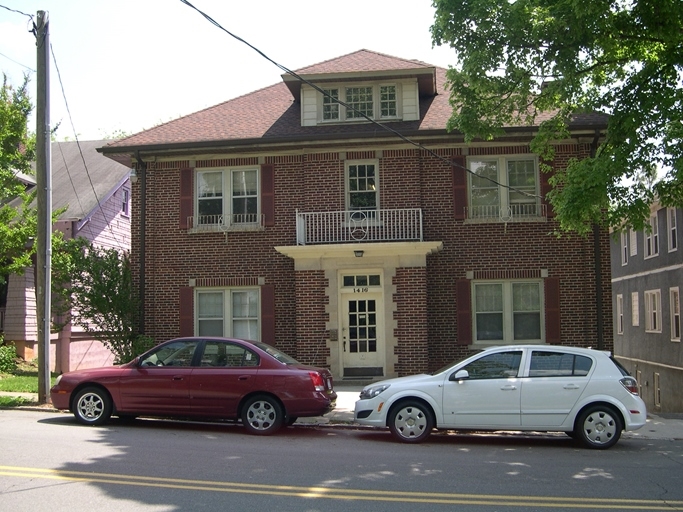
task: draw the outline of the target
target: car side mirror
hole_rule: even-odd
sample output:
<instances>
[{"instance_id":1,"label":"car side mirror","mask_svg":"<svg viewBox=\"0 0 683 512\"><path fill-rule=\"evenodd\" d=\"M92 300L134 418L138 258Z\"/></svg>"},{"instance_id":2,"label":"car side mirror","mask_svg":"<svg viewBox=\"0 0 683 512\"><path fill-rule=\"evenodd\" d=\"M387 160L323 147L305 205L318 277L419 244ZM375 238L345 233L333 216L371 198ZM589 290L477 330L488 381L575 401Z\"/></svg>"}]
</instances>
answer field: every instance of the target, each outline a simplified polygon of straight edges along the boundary
<instances>
[{"instance_id":1,"label":"car side mirror","mask_svg":"<svg viewBox=\"0 0 683 512\"><path fill-rule=\"evenodd\" d=\"M469 379L469 374L467 370L462 369L458 371L454 374L452 374L449 380L454 381L460 381Z\"/></svg>"}]
</instances>

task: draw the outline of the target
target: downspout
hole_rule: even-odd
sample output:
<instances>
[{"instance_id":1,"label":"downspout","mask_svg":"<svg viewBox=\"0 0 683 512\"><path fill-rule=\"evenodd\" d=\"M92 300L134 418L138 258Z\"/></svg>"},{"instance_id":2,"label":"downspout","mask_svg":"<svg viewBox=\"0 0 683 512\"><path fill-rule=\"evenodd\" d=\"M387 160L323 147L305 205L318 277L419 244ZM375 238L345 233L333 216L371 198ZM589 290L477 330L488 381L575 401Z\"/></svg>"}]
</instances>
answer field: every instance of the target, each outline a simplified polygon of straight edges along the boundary
<instances>
[{"instance_id":1,"label":"downspout","mask_svg":"<svg viewBox=\"0 0 683 512\"><path fill-rule=\"evenodd\" d=\"M138 150L136 157L139 167L140 173L139 177L140 183L140 192L139 241L139 305L140 309L139 314L139 334L145 334L145 311L146 307L145 298L146 268L145 270L146 252L146 176L147 167L146 163L142 160Z\"/></svg>"},{"instance_id":2,"label":"downspout","mask_svg":"<svg viewBox=\"0 0 683 512\"><path fill-rule=\"evenodd\" d=\"M593 236L595 271L596 286L597 342L597 350L604 350L604 338L603 315L602 307L603 295L601 262L600 226L594 222L593 227ZM599 133L597 130L591 144L590 155L591 158L595 158L598 146Z\"/></svg>"}]
</instances>

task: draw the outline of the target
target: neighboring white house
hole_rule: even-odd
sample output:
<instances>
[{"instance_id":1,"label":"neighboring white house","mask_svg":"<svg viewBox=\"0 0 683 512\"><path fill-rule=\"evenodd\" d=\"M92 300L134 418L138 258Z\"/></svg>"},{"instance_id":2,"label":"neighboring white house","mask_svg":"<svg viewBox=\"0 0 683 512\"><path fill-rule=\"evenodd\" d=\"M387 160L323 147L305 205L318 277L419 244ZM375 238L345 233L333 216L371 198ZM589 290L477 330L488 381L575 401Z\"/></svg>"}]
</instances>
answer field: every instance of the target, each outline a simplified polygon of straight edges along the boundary
<instances>
[{"instance_id":1,"label":"neighboring white house","mask_svg":"<svg viewBox=\"0 0 683 512\"><path fill-rule=\"evenodd\" d=\"M83 237L103 247L130 251L130 197L129 168L99 154L95 149L112 141L99 140L74 142L53 142L52 147L52 204L54 212L66 207L53 226L53 230L63 231L65 238ZM37 331L35 281L35 270L29 267L22 276L12 275L8 277L5 293L0 295L0 313L5 317L1 327L5 340L15 342L18 355L29 361L37 357ZM50 366L53 371L62 372L77 369L111 364L113 360L111 352L89 334L67 324L62 331L51 336Z\"/></svg>"}]
</instances>

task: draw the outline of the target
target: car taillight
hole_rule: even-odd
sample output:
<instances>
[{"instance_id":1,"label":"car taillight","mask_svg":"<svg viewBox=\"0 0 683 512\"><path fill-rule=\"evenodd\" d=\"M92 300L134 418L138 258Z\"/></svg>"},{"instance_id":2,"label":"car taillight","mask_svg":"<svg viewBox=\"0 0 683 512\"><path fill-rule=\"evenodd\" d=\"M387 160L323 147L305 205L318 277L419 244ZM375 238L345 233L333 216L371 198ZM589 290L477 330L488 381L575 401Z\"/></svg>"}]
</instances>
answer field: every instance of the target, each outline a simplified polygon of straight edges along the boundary
<instances>
[{"instance_id":1,"label":"car taillight","mask_svg":"<svg viewBox=\"0 0 683 512\"><path fill-rule=\"evenodd\" d=\"M625 377L620 380L620 383L624 386L626 390L635 395L639 395L638 387L636 379L632 377Z\"/></svg>"},{"instance_id":2,"label":"car taillight","mask_svg":"<svg viewBox=\"0 0 683 512\"><path fill-rule=\"evenodd\" d=\"M325 387L324 386L324 382L322 376L317 372L309 372L309 375L312 381L314 387L316 391L324 391Z\"/></svg>"}]
</instances>

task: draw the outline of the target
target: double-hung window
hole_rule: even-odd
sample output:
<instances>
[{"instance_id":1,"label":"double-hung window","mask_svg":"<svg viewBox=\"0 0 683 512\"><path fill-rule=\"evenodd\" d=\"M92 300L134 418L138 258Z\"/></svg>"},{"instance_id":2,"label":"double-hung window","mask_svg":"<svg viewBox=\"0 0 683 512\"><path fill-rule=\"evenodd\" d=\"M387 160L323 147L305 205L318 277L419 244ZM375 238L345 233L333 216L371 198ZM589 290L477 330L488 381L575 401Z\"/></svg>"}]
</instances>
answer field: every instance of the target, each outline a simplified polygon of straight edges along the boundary
<instances>
[{"instance_id":1,"label":"double-hung window","mask_svg":"<svg viewBox=\"0 0 683 512\"><path fill-rule=\"evenodd\" d=\"M473 293L475 337L477 342L516 343L543 341L543 290L541 281L505 281L501 282L473 282Z\"/></svg>"},{"instance_id":2,"label":"double-hung window","mask_svg":"<svg viewBox=\"0 0 683 512\"><path fill-rule=\"evenodd\" d=\"M231 337L255 340L260 340L259 297L259 290L255 288L237 288L233 289L214 289L198 290L196 297L196 332L201 336Z\"/></svg>"},{"instance_id":3,"label":"double-hung window","mask_svg":"<svg viewBox=\"0 0 683 512\"><path fill-rule=\"evenodd\" d=\"M627 265L628 261L629 252L628 245L628 234L626 231L622 231L620 235L621 243L621 265Z\"/></svg>"},{"instance_id":4,"label":"double-hung window","mask_svg":"<svg viewBox=\"0 0 683 512\"><path fill-rule=\"evenodd\" d=\"M348 162L346 166L347 182L347 193L346 198L347 204L347 208L351 213L351 219L362 218L375 218L379 205L379 193L378 166L376 161L362 161L360 162ZM363 212L356 214L352 212Z\"/></svg>"},{"instance_id":5,"label":"double-hung window","mask_svg":"<svg viewBox=\"0 0 683 512\"><path fill-rule=\"evenodd\" d=\"M670 309L671 331L671 341L681 341L681 319L680 300L679 287L670 288Z\"/></svg>"},{"instance_id":6,"label":"double-hung window","mask_svg":"<svg viewBox=\"0 0 683 512\"><path fill-rule=\"evenodd\" d=\"M538 164L536 157L523 156L519 157L473 157L469 159L469 205L468 218L473 219L510 220L537 217L542 215L540 198Z\"/></svg>"},{"instance_id":7,"label":"double-hung window","mask_svg":"<svg viewBox=\"0 0 683 512\"><path fill-rule=\"evenodd\" d=\"M122 201L121 212L123 216L130 217L130 190L126 188L122 188Z\"/></svg>"},{"instance_id":8,"label":"double-hung window","mask_svg":"<svg viewBox=\"0 0 683 512\"><path fill-rule=\"evenodd\" d=\"M399 109L399 89L397 84L358 84L360 85L332 87L323 89L321 116L323 122L356 121L370 119L396 119L400 116Z\"/></svg>"},{"instance_id":9,"label":"double-hung window","mask_svg":"<svg viewBox=\"0 0 683 512\"><path fill-rule=\"evenodd\" d=\"M646 316L646 326L645 328L646 332L661 332L662 327L661 312L661 294L660 290L651 290L644 293Z\"/></svg>"},{"instance_id":10,"label":"double-hung window","mask_svg":"<svg viewBox=\"0 0 683 512\"><path fill-rule=\"evenodd\" d=\"M649 224L649 230L646 226L644 237L645 253L645 258L653 257L658 255L659 251L658 226L658 218L656 213L650 217Z\"/></svg>"},{"instance_id":11,"label":"double-hung window","mask_svg":"<svg viewBox=\"0 0 683 512\"><path fill-rule=\"evenodd\" d=\"M197 173L197 225L217 225L221 226L248 225L259 225L261 221L261 216L259 212L259 173L257 168L250 168L246 169L232 169L201 171Z\"/></svg>"},{"instance_id":12,"label":"double-hung window","mask_svg":"<svg viewBox=\"0 0 683 512\"><path fill-rule=\"evenodd\" d=\"M677 226L676 207L667 208L668 228L668 248L669 252L676 251L677 249Z\"/></svg>"}]
</instances>

